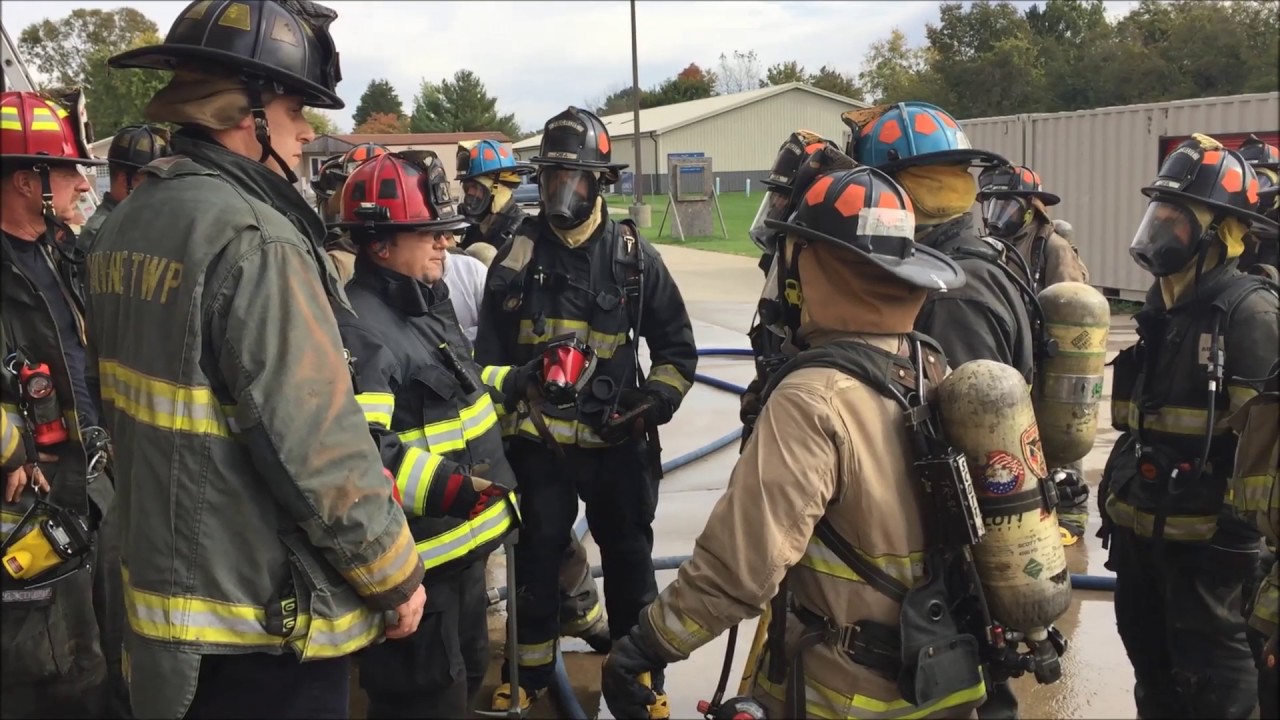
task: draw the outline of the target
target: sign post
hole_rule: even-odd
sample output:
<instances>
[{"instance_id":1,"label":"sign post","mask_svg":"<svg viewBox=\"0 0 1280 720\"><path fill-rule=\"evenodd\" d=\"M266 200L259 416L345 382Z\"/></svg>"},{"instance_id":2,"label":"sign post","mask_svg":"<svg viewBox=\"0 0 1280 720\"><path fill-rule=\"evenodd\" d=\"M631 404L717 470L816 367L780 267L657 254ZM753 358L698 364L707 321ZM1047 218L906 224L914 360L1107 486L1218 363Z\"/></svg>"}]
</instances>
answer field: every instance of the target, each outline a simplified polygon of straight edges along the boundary
<instances>
[{"instance_id":1,"label":"sign post","mask_svg":"<svg viewBox=\"0 0 1280 720\"><path fill-rule=\"evenodd\" d=\"M727 230L714 186L712 160L702 152L668 153L668 203L657 234L661 235L668 217L672 216L672 221L678 237L683 241L690 237L711 237L714 232L713 208L720 221L721 236L727 238Z\"/></svg>"}]
</instances>

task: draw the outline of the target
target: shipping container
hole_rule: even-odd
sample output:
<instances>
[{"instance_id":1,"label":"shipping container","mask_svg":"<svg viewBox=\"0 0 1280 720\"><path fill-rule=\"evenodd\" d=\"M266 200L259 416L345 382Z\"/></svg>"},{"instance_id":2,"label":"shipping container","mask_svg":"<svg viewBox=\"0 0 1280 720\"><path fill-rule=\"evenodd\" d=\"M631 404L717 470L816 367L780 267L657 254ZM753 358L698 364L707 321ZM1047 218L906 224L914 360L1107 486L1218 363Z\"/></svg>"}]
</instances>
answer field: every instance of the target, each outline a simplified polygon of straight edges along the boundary
<instances>
[{"instance_id":1,"label":"shipping container","mask_svg":"<svg viewBox=\"0 0 1280 720\"><path fill-rule=\"evenodd\" d=\"M1075 241L1090 272L1090 282L1108 294L1140 299L1153 280L1130 259L1127 248L1148 201L1139 190L1153 180L1165 153L1193 133L1205 133L1234 148L1251 134L1275 145L1280 125L1280 93L1275 92L1057 113L1031 114L960 121L973 146L1000 153L1012 162L1027 165L1040 173L1045 190L1062 196L1062 203L1050 209L1052 215L1072 223Z\"/></svg>"}]
</instances>

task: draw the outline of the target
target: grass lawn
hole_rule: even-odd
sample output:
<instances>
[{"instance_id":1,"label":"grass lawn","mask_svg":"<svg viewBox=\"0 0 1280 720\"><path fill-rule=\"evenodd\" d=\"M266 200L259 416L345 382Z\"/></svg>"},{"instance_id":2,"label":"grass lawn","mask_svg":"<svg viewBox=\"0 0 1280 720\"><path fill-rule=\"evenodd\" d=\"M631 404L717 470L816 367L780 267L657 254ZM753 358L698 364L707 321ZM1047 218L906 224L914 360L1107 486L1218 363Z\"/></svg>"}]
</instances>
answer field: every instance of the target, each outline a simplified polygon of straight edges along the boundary
<instances>
[{"instance_id":1,"label":"grass lawn","mask_svg":"<svg viewBox=\"0 0 1280 720\"><path fill-rule=\"evenodd\" d=\"M723 216L728 238L718 236L704 237L686 237L684 243L680 240L674 227L674 211L668 215L661 236L657 231L662 222L667 205L667 195L647 195L644 201L651 207L652 227L640 229L643 236L655 243L680 245L696 249L754 257L758 257L760 252L748 236L749 228L763 199L762 193L756 188L748 198L742 192L724 193L719 196L720 209ZM620 210L623 217L634 198L611 195L607 197L611 213L616 219ZM721 228L719 218L713 214L713 229L718 232Z\"/></svg>"}]
</instances>

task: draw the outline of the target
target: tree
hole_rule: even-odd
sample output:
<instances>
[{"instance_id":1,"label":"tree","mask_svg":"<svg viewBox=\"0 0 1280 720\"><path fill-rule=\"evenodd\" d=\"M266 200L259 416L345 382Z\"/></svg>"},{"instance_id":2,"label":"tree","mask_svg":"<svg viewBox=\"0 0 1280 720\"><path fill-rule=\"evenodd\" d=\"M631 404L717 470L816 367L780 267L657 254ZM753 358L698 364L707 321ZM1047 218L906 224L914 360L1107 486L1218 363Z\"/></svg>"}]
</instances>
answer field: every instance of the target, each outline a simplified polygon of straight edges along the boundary
<instances>
[{"instance_id":1,"label":"tree","mask_svg":"<svg viewBox=\"0 0 1280 720\"><path fill-rule=\"evenodd\" d=\"M587 107L592 107L594 112L601 117L631 111L634 107L634 89L631 85L608 94L603 100L596 103L587 103ZM646 93L642 89L641 94L641 107L650 107L645 102L644 98Z\"/></svg>"},{"instance_id":2,"label":"tree","mask_svg":"<svg viewBox=\"0 0 1280 720\"><path fill-rule=\"evenodd\" d=\"M715 89L718 79L715 73L702 70L696 63L692 63L674 77L665 81L655 89L644 94L641 99L642 107L657 107L711 97L715 94Z\"/></svg>"},{"instance_id":3,"label":"tree","mask_svg":"<svg viewBox=\"0 0 1280 720\"><path fill-rule=\"evenodd\" d=\"M423 80L414 101L413 111L409 125L411 132L463 132L491 130L501 132L510 138L516 138L522 133L514 114L498 114L496 99L489 95L483 82L471 70L461 69L455 73L452 80L442 79L438 84Z\"/></svg>"},{"instance_id":4,"label":"tree","mask_svg":"<svg viewBox=\"0 0 1280 720\"><path fill-rule=\"evenodd\" d=\"M322 111L311 108L304 108L304 115L307 119L316 135L331 135L340 133L340 129L331 117Z\"/></svg>"},{"instance_id":5,"label":"tree","mask_svg":"<svg viewBox=\"0 0 1280 720\"><path fill-rule=\"evenodd\" d=\"M69 16L56 20L44 19L25 28L19 35L19 46L25 60L54 85L72 87L81 85L103 58L140 45L139 39L157 36L159 27L138 10L130 7L122 7L111 10L89 9L82 8L73 10Z\"/></svg>"},{"instance_id":6,"label":"tree","mask_svg":"<svg viewBox=\"0 0 1280 720\"><path fill-rule=\"evenodd\" d=\"M721 52L719 59L719 65L717 89L720 94L732 94L761 87L761 74L759 61L754 50L744 53L734 49L731 57Z\"/></svg>"},{"instance_id":7,"label":"tree","mask_svg":"<svg viewBox=\"0 0 1280 720\"><path fill-rule=\"evenodd\" d=\"M390 113L372 113L365 122L356 126L353 132L357 134L403 134L409 132L408 119L403 116Z\"/></svg>"},{"instance_id":8,"label":"tree","mask_svg":"<svg viewBox=\"0 0 1280 720\"><path fill-rule=\"evenodd\" d=\"M857 82L852 76L846 75L834 69L824 65L815 73L810 76L806 82L813 87L845 97L857 100L862 100L864 96L863 90L858 86Z\"/></svg>"},{"instance_id":9,"label":"tree","mask_svg":"<svg viewBox=\"0 0 1280 720\"><path fill-rule=\"evenodd\" d=\"M402 102L393 86L386 79L372 79L361 97L352 117L353 123L357 126L363 125L375 114L391 114L398 117L404 117L404 111Z\"/></svg>"},{"instance_id":10,"label":"tree","mask_svg":"<svg viewBox=\"0 0 1280 720\"><path fill-rule=\"evenodd\" d=\"M928 69L927 50L909 48L904 32L895 27L889 38L872 43L864 59L863 65L858 77L864 92L878 104L925 99L916 96L924 83L923 78Z\"/></svg>"},{"instance_id":11,"label":"tree","mask_svg":"<svg viewBox=\"0 0 1280 720\"><path fill-rule=\"evenodd\" d=\"M154 94L167 84L168 76L163 73L128 70L113 70L107 66L107 57L125 49L159 43L160 37L155 32L141 35L124 48L112 49L103 49L88 59L89 71L79 84L86 88L86 106L95 137L101 139L112 136L124 126L146 123L143 110Z\"/></svg>"},{"instance_id":12,"label":"tree","mask_svg":"<svg viewBox=\"0 0 1280 720\"><path fill-rule=\"evenodd\" d=\"M803 67L793 60L771 65L766 71L765 78L759 82L759 87L776 86L796 82L807 82L808 78Z\"/></svg>"}]
</instances>

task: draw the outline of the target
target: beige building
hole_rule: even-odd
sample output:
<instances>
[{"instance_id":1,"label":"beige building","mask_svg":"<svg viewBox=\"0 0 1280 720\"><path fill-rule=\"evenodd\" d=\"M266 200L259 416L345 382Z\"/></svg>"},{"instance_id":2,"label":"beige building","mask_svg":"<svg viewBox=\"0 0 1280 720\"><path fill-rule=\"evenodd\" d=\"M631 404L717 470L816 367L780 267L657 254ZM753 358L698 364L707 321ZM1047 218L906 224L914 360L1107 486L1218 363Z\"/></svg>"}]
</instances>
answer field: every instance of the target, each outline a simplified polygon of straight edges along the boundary
<instances>
[{"instance_id":1,"label":"beige building","mask_svg":"<svg viewBox=\"0 0 1280 720\"><path fill-rule=\"evenodd\" d=\"M840 116L842 112L869 105L797 82L783 85L641 110L638 146L645 180L644 193L666 193L667 155L700 152L711 158L713 176L719 180L721 192L742 191L749 179L754 189L767 175L781 145L796 129L808 129L840 143L842 148L850 135ZM623 173L636 170L634 116L630 111L601 118L611 135L613 161L630 166ZM513 144L518 158L524 161L537 154L541 133Z\"/></svg>"},{"instance_id":2,"label":"beige building","mask_svg":"<svg viewBox=\"0 0 1280 720\"><path fill-rule=\"evenodd\" d=\"M321 164L329 157L344 153L359 144L370 143L383 145L393 152L408 150L430 150L438 155L450 179L455 199L460 193L460 185L454 180L457 146L459 142L486 139L509 143L509 139L501 132L482 131L476 132L441 133L373 134L345 134L321 135L303 148L303 165L299 173L299 184L305 196L311 197L310 182L318 173Z\"/></svg>"}]
</instances>

